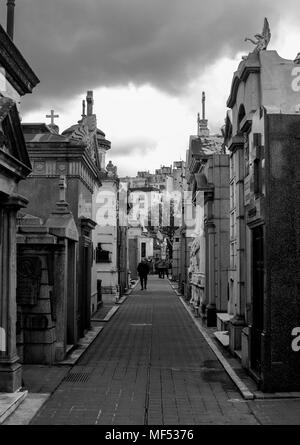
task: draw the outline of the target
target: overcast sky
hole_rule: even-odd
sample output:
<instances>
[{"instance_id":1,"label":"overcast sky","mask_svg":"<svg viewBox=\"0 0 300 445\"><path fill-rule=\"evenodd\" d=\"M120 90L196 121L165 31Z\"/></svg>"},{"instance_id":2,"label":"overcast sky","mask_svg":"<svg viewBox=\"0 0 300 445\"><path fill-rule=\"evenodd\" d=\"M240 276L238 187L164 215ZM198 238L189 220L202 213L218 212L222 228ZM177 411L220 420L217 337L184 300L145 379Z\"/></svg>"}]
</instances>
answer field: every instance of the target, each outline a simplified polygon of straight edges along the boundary
<instances>
[{"instance_id":1,"label":"overcast sky","mask_svg":"<svg viewBox=\"0 0 300 445\"><path fill-rule=\"evenodd\" d=\"M233 73L242 56L254 48L249 42L243 42L246 36L251 37L262 30L264 16L268 17L272 34L270 49L276 49L283 58L294 58L300 50L300 34L299 21L300 5L298 0L251 0L81 0L16 0L15 19L15 42L41 81L40 85L22 101L23 122L35 121L46 122L45 114L53 108L61 116L57 121L61 131L80 120L82 100L89 89L94 90L96 112L99 126L113 144L106 161L112 160L116 164L120 175L134 174L139 170L153 170L163 164L169 165L175 160L184 159L190 134L196 134L196 117L201 108L201 92L205 89L207 100L207 116L211 130L216 133L223 123ZM0 1L1 24L5 24L6 1Z\"/></svg>"}]
</instances>

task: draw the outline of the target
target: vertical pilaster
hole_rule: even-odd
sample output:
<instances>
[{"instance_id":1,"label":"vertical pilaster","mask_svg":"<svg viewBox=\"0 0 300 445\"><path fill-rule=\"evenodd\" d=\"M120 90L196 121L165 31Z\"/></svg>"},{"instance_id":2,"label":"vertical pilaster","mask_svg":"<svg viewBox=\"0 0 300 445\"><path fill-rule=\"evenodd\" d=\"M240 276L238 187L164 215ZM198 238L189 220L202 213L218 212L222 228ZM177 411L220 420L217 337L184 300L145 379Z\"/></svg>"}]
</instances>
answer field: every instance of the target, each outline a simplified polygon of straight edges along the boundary
<instances>
[{"instance_id":1,"label":"vertical pilaster","mask_svg":"<svg viewBox=\"0 0 300 445\"><path fill-rule=\"evenodd\" d=\"M215 288L215 225L213 222L213 213L212 209L213 203L213 194L207 194L208 200L207 204L208 212L208 218L206 222L207 244L208 255L207 262L208 269L206 272L206 286L208 286L208 304L206 308L207 326L210 327L216 326L217 322L216 313Z\"/></svg>"},{"instance_id":2,"label":"vertical pilaster","mask_svg":"<svg viewBox=\"0 0 300 445\"><path fill-rule=\"evenodd\" d=\"M54 256L54 278L55 276L54 285L55 307L56 317L56 350L55 355L56 361L60 361L65 358L67 343L67 263L67 241L64 240L60 250L55 251Z\"/></svg>"},{"instance_id":3,"label":"vertical pilaster","mask_svg":"<svg viewBox=\"0 0 300 445\"><path fill-rule=\"evenodd\" d=\"M17 319L16 296L16 216L17 212L20 208L25 207L28 201L17 195L13 195L0 204L0 326L1 330L0 353L0 392L14 392L22 386L22 368L17 354L16 339L16 323Z\"/></svg>"},{"instance_id":4,"label":"vertical pilaster","mask_svg":"<svg viewBox=\"0 0 300 445\"><path fill-rule=\"evenodd\" d=\"M244 311L245 303L245 228L244 205L244 168L243 159L244 153L243 151L244 145L240 143L235 154L237 164L236 177L236 229L237 251L237 275L236 291L237 289L235 304L235 314L233 318L230 322L230 348L232 352L241 349L241 338L242 330L245 325Z\"/></svg>"}]
</instances>

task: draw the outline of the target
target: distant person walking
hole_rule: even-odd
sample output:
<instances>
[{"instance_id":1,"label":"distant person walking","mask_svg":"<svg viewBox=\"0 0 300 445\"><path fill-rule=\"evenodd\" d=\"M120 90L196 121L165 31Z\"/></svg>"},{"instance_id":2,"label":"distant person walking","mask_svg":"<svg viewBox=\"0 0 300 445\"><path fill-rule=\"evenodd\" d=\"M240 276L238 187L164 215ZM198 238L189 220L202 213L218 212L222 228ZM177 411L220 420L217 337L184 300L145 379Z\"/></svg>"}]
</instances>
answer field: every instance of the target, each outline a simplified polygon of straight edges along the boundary
<instances>
[{"instance_id":1,"label":"distant person walking","mask_svg":"<svg viewBox=\"0 0 300 445\"><path fill-rule=\"evenodd\" d=\"M166 261L162 260L160 260L157 266L159 275L159 279L160 278L164 279L166 273L167 279L168 277L168 265Z\"/></svg>"},{"instance_id":2,"label":"distant person walking","mask_svg":"<svg viewBox=\"0 0 300 445\"><path fill-rule=\"evenodd\" d=\"M149 272L149 267L148 263L146 259L143 259L139 264L137 268L138 273L140 278L141 288L141 290L146 289L147 289L147 279Z\"/></svg>"}]
</instances>

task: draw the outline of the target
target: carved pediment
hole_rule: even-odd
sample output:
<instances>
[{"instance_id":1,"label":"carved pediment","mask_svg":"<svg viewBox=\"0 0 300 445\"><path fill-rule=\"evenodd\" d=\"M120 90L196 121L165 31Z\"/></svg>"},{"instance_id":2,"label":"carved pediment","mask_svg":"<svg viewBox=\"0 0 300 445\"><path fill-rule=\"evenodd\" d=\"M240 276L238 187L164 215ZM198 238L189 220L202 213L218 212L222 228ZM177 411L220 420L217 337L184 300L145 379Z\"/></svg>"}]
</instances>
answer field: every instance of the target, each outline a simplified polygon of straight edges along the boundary
<instances>
[{"instance_id":1,"label":"carved pediment","mask_svg":"<svg viewBox=\"0 0 300 445\"><path fill-rule=\"evenodd\" d=\"M101 168L98 151L99 151L96 132L97 129L95 125L95 130L90 130L85 118L81 121L79 121L78 125L74 126L74 128L70 136L70 139L75 141L82 142L86 145L86 152L92 161L95 166L101 171Z\"/></svg>"},{"instance_id":2,"label":"carved pediment","mask_svg":"<svg viewBox=\"0 0 300 445\"><path fill-rule=\"evenodd\" d=\"M48 218L45 223L45 227L49 228L50 233L61 238L66 238L77 242L79 239L78 230L72 214L70 211L65 213L57 211L58 212L52 212Z\"/></svg>"},{"instance_id":3,"label":"carved pediment","mask_svg":"<svg viewBox=\"0 0 300 445\"><path fill-rule=\"evenodd\" d=\"M7 170L10 175L17 176L18 179L25 178L31 171L31 165L26 146L23 133L21 126L19 114L15 103L12 99L4 97L0 97L0 162L3 168Z\"/></svg>"}]
</instances>

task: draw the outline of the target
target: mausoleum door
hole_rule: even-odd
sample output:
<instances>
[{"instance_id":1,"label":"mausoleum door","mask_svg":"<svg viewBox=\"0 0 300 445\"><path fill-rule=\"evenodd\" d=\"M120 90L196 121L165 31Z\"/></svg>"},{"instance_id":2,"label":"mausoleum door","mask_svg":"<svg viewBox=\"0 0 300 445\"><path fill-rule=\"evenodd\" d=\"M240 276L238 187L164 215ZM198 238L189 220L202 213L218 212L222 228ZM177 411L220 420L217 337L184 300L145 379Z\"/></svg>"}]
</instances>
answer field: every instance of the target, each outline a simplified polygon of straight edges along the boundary
<instances>
[{"instance_id":1,"label":"mausoleum door","mask_svg":"<svg viewBox=\"0 0 300 445\"><path fill-rule=\"evenodd\" d=\"M131 279L136 279L137 277L138 253L137 239L129 239L129 267L131 274Z\"/></svg>"},{"instance_id":2,"label":"mausoleum door","mask_svg":"<svg viewBox=\"0 0 300 445\"><path fill-rule=\"evenodd\" d=\"M252 252L253 258L252 265L253 269L252 278L252 287L253 291L252 296L252 309L253 313L252 318L251 345L251 369L259 375L261 371L261 337L264 327L264 236L263 225L252 229Z\"/></svg>"},{"instance_id":3,"label":"mausoleum door","mask_svg":"<svg viewBox=\"0 0 300 445\"><path fill-rule=\"evenodd\" d=\"M77 343L77 307L76 272L76 245L75 241L68 240L68 253L67 276L68 284L67 307L67 345L73 345Z\"/></svg>"},{"instance_id":4,"label":"mausoleum door","mask_svg":"<svg viewBox=\"0 0 300 445\"><path fill-rule=\"evenodd\" d=\"M92 247L91 240L87 237L83 236L81 239L81 251L79 265L80 269L79 274L79 285L78 306L79 314L78 333L80 338L85 335L86 330L90 329L90 317L91 281L91 263L92 253L91 251Z\"/></svg>"}]
</instances>

